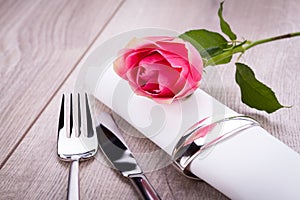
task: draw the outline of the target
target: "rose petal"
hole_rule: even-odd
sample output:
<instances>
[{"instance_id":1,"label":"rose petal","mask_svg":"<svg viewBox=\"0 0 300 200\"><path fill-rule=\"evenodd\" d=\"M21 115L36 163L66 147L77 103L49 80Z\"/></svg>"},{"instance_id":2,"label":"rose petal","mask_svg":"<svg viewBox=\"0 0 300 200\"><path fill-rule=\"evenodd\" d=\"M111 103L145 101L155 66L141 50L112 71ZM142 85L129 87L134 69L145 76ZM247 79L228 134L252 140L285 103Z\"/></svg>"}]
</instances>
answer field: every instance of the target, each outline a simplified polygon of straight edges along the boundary
<instances>
[{"instance_id":1,"label":"rose petal","mask_svg":"<svg viewBox=\"0 0 300 200\"><path fill-rule=\"evenodd\" d=\"M147 64L151 64L160 62L164 60L165 60L165 58L155 50L156 51L152 51L148 53L150 54L148 56L141 59L139 63L139 65Z\"/></svg>"},{"instance_id":2,"label":"rose petal","mask_svg":"<svg viewBox=\"0 0 300 200\"><path fill-rule=\"evenodd\" d=\"M140 49L149 48L154 49L159 48L156 43L158 41L170 41L174 38L167 36L153 36L153 37L135 38L134 38L127 44L126 48L135 49Z\"/></svg>"},{"instance_id":3,"label":"rose petal","mask_svg":"<svg viewBox=\"0 0 300 200\"><path fill-rule=\"evenodd\" d=\"M184 43L179 43L172 41L160 41L158 42L157 43L158 47L163 50L170 52L179 56L184 59L185 58L188 62L188 50L186 48L186 44Z\"/></svg>"},{"instance_id":4,"label":"rose petal","mask_svg":"<svg viewBox=\"0 0 300 200\"><path fill-rule=\"evenodd\" d=\"M188 57L190 65L191 74L193 79L197 82L201 80L202 76L203 66L203 62L199 52L198 52L196 48L189 43L186 43L186 47L188 50Z\"/></svg>"},{"instance_id":5,"label":"rose petal","mask_svg":"<svg viewBox=\"0 0 300 200\"><path fill-rule=\"evenodd\" d=\"M152 50L146 49L138 49L140 50L130 52L126 55L124 55L125 59L124 66L129 69L138 65L139 62L144 58L148 56L151 51Z\"/></svg>"},{"instance_id":6,"label":"rose petal","mask_svg":"<svg viewBox=\"0 0 300 200\"><path fill-rule=\"evenodd\" d=\"M185 66L189 67L189 63L186 60L179 56L175 54L173 54L169 52L161 50L157 50L157 52L159 52L161 54L174 70L176 70L180 73L185 67Z\"/></svg>"},{"instance_id":7,"label":"rose petal","mask_svg":"<svg viewBox=\"0 0 300 200\"><path fill-rule=\"evenodd\" d=\"M180 77L180 73L172 68L172 67L156 63L154 64L145 64L143 63L142 67L145 69L144 74L137 75L141 78L145 80L147 79L148 81L146 82L150 82L154 83L156 80L156 83L158 83L163 87L167 87L175 94L179 92L182 89L183 85L184 84L180 85L177 84L178 80ZM150 79L153 74L153 72L157 73L158 77L157 81L156 79L154 80Z\"/></svg>"}]
</instances>

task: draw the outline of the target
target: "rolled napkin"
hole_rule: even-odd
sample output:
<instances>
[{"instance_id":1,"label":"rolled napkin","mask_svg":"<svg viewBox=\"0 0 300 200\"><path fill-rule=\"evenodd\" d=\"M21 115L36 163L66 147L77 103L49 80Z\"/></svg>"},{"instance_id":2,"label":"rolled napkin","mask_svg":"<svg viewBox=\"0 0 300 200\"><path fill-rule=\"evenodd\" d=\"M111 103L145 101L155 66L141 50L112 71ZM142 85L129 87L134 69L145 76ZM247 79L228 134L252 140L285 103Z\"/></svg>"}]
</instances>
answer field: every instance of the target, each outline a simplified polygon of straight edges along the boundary
<instances>
[{"instance_id":1,"label":"rolled napkin","mask_svg":"<svg viewBox=\"0 0 300 200\"><path fill-rule=\"evenodd\" d=\"M190 172L211 185L227 196L232 199L300 199L300 155L271 135L265 130L259 126L254 125L241 130L227 138L208 148L194 157L187 167ZM135 128L165 151L172 157L174 149L182 139L186 130L190 129L194 124L200 121L209 119L212 123L216 121L233 117L239 116L239 114L225 106L203 91L199 89L191 96L183 100L175 102L169 105L164 105L158 104L147 98L135 95L132 91L127 82L121 79L113 70L111 63L103 69L94 90L94 96L131 124ZM219 135L226 133L226 127L222 125L219 129Z\"/></svg>"}]
</instances>

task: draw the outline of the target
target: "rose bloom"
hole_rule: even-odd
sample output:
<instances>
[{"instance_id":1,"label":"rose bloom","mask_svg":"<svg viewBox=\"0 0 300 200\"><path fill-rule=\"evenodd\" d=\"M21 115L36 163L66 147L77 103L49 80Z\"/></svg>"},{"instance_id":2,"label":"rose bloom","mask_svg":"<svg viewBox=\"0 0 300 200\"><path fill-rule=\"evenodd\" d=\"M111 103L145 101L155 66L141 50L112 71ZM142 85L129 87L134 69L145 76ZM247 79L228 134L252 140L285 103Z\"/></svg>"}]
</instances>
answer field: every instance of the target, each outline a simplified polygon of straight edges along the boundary
<instances>
[{"instance_id":1,"label":"rose bloom","mask_svg":"<svg viewBox=\"0 0 300 200\"><path fill-rule=\"evenodd\" d=\"M172 103L174 100L181 99L190 95L197 89L202 76L203 66L202 58L197 50L189 43L177 37L158 36L156 37L133 38L126 47L119 52L119 56L114 63L114 70L119 76L128 81L130 85L136 94L151 98L159 103Z\"/></svg>"}]
</instances>

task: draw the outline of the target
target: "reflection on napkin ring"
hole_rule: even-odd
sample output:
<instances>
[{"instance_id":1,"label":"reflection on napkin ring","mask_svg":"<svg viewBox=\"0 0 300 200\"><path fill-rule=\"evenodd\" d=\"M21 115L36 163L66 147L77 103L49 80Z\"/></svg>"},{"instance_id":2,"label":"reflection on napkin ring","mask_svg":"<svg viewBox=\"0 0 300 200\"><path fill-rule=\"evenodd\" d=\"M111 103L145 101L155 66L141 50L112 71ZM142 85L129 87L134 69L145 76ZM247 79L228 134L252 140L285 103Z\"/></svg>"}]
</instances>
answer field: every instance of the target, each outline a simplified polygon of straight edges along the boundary
<instances>
[{"instance_id":1,"label":"reflection on napkin ring","mask_svg":"<svg viewBox=\"0 0 300 200\"><path fill-rule=\"evenodd\" d=\"M173 151L172 156L173 162L177 169L178 169L185 175L190 178L199 179L199 177L197 177L189 170L189 166L192 161L202 152L206 149L213 146L227 138L234 135L239 132L247 129L254 126L259 126L258 122L251 118L246 116L235 116L215 121L210 117L204 119L198 122L185 132L184 134L178 142Z\"/></svg>"}]
</instances>

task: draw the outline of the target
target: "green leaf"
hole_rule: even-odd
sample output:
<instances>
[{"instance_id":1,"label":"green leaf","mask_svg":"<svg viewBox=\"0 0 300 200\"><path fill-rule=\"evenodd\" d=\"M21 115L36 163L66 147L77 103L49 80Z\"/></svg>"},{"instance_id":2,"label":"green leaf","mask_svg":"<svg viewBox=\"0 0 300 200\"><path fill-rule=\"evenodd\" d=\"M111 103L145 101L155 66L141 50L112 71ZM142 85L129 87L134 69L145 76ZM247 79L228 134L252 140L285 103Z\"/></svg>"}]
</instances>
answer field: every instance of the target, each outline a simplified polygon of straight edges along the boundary
<instances>
[{"instance_id":1,"label":"green leaf","mask_svg":"<svg viewBox=\"0 0 300 200\"><path fill-rule=\"evenodd\" d=\"M220 3L220 6L218 11L218 15L220 20L220 24L222 32L228 36L231 40L236 40L237 37L235 33L234 34L230 27L230 26L224 19L222 14L223 10L223 5L224 1Z\"/></svg>"},{"instance_id":2,"label":"green leaf","mask_svg":"<svg viewBox=\"0 0 300 200\"><path fill-rule=\"evenodd\" d=\"M204 61L209 59L214 56L218 55L222 53L227 49L233 46L229 45L227 41L223 36L216 32L209 31L204 29L199 29L197 30L191 30L184 33L179 36L181 38L186 41L190 42L199 52ZM221 60L219 60L214 63L215 65L227 63L231 61L232 55Z\"/></svg>"},{"instance_id":3,"label":"green leaf","mask_svg":"<svg viewBox=\"0 0 300 200\"><path fill-rule=\"evenodd\" d=\"M242 102L253 108L266 111L267 113L271 113L279 109L284 107L279 102L276 97L274 92L267 86L256 79L254 73L250 68L250 67L242 63L235 63L236 67L236 73L235 77L237 83L240 87L242 98Z\"/></svg>"}]
</instances>

